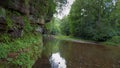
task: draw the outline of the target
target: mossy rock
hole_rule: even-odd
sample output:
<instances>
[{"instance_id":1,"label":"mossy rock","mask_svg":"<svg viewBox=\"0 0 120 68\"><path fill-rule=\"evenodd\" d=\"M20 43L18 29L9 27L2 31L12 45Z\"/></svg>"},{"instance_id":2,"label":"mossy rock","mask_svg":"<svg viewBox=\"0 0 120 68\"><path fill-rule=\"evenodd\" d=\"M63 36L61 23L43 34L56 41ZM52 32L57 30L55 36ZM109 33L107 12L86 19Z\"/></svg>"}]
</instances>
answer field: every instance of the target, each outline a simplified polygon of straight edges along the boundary
<instances>
[{"instance_id":1,"label":"mossy rock","mask_svg":"<svg viewBox=\"0 0 120 68\"><path fill-rule=\"evenodd\" d=\"M29 14L29 5L28 7L29 4L29 0L0 0L0 6L4 7L4 8L17 11L21 13L21 14L25 14L25 15Z\"/></svg>"},{"instance_id":2,"label":"mossy rock","mask_svg":"<svg viewBox=\"0 0 120 68\"><path fill-rule=\"evenodd\" d=\"M0 17L5 17L6 15L6 10L4 8L0 7Z\"/></svg>"}]
</instances>

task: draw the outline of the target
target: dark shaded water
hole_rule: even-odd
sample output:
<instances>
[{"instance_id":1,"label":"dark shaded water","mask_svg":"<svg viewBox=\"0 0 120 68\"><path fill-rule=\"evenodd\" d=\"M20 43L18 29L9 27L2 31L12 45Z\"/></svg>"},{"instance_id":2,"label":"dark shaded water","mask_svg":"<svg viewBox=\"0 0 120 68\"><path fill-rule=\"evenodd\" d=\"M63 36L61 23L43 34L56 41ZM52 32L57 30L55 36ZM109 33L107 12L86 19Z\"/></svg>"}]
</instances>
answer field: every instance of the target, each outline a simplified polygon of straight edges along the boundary
<instances>
[{"instance_id":1,"label":"dark shaded water","mask_svg":"<svg viewBox=\"0 0 120 68\"><path fill-rule=\"evenodd\" d=\"M105 46L94 44L81 43L68 41L62 41L54 39L50 39L45 42L45 43L42 57L38 59L34 65L33 64L33 68L120 68L120 47L110 46Z\"/></svg>"}]
</instances>

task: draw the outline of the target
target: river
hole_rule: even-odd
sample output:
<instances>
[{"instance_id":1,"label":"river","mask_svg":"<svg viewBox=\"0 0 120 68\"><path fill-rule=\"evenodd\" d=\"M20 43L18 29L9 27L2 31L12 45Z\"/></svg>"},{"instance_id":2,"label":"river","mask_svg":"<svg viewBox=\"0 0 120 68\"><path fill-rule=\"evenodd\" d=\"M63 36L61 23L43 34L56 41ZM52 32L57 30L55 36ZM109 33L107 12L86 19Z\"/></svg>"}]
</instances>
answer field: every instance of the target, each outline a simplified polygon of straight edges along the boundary
<instances>
[{"instance_id":1,"label":"river","mask_svg":"<svg viewBox=\"0 0 120 68\"><path fill-rule=\"evenodd\" d=\"M83 43L78 42L66 41L59 40L52 38L48 38L50 39L45 39L43 51L41 58L38 58L38 59L35 63L32 68L120 68L120 47L116 46L105 46L97 44Z\"/></svg>"}]
</instances>

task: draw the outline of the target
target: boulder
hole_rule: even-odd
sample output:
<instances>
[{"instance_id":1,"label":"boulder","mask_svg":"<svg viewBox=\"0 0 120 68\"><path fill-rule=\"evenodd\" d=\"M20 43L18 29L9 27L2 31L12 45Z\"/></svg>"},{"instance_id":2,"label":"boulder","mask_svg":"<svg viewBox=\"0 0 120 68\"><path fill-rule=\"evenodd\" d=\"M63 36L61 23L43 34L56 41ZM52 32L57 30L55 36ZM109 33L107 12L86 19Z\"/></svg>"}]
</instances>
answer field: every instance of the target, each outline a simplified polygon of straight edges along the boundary
<instances>
[{"instance_id":1,"label":"boulder","mask_svg":"<svg viewBox=\"0 0 120 68\"><path fill-rule=\"evenodd\" d=\"M12 28L14 29L10 30L9 29L9 33L11 37L16 38L24 36L23 35L23 30L19 29Z\"/></svg>"},{"instance_id":2,"label":"boulder","mask_svg":"<svg viewBox=\"0 0 120 68\"><path fill-rule=\"evenodd\" d=\"M41 33L43 33L43 29L40 25L36 30L36 32L43 34Z\"/></svg>"},{"instance_id":3,"label":"boulder","mask_svg":"<svg viewBox=\"0 0 120 68\"><path fill-rule=\"evenodd\" d=\"M35 18L35 17L31 15L30 17L29 15L29 19L31 23L31 24L44 25L45 23L45 22L44 18Z\"/></svg>"},{"instance_id":4,"label":"boulder","mask_svg":"<svg viewBox=\"0 0 120 68\"><path fill-rule=\"evenodd\" d=\"M14 16L10 17L10 21L11 20L13 25L10 27L8 27L8 23L7 22L6 17L2 16L0 16L0 34L7 33L11 36L16 38L17 37L21 37L23 34L24 22L22 16Z\"/></svg>"}]
</instances>

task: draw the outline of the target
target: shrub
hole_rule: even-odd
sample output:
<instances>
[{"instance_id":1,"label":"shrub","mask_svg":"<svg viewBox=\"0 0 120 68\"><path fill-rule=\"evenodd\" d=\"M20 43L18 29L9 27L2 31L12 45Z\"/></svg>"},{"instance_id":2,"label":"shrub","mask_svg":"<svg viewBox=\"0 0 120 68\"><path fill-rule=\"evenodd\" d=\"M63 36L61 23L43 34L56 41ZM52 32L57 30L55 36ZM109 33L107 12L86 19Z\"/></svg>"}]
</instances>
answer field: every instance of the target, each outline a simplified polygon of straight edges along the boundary
<instances>
[{"instance_id":1,"label":"shrub","mask_svg":"<svg viewBox=\"0 0 120 68\"><path fill-rule=\"evenodd\" d=\"M109 45L120 45L120 36L113 36L113 37L105 42L104 43L104 44Z\"/></svg>"}]
</instances>

